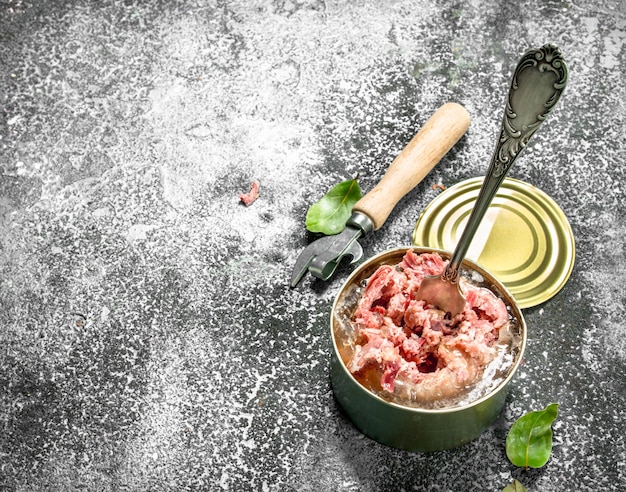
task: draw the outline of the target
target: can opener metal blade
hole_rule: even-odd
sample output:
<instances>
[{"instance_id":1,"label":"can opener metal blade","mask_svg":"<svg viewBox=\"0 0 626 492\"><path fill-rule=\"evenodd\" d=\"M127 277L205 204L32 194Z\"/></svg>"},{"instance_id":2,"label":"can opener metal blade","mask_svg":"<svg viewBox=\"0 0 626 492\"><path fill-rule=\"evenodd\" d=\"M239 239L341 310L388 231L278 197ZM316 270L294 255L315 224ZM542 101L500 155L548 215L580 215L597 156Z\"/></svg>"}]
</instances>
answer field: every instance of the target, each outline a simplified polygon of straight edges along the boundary
<instances>
[{"instance_id":1,"label":"can opener metal blade","mask_svg":"<svg viewBox=\"0 0 626 492\"><path fill-rule=\"evenodd\" d=\"M381 227L388 217L397 203L419 183L463 135L469 127L470 117L466 109L458 103L446 103L435 112L391 164L378 184L355 204L344 230L339 234L321 237L307 246L297 259L292 273L290 286L294 289L308 270L313 276L327 281L334 273L338 265L344 258L348 258L352 264L363 256L363 249L357 240L362 236Z\"/></svg>"}]
</instances>

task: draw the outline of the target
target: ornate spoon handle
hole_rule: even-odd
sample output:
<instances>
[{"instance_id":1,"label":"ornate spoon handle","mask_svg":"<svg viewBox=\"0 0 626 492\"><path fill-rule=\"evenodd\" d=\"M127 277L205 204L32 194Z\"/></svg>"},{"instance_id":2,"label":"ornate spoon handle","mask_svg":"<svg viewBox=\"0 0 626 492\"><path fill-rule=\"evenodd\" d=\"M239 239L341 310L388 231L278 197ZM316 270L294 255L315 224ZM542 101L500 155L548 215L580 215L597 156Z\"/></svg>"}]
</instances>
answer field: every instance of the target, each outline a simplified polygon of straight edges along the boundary
<instances>
[{"instance_id":1,"label":"ornate spoon handle","mask_svg":"<svg viewBox=\"0 0 626 492\"><path fill-rule=\"evenodd\" d=\"M450 262L441 277L455 283L458 279L459 268L482 219L508 171L529 140L557 103L567 83L568 69L559 49L555 46L547 44L540 48L528 51L520 60L513 75L503 118L501 131L482 187L467 224L457 245Z\"/></svg>"}]
</instances>

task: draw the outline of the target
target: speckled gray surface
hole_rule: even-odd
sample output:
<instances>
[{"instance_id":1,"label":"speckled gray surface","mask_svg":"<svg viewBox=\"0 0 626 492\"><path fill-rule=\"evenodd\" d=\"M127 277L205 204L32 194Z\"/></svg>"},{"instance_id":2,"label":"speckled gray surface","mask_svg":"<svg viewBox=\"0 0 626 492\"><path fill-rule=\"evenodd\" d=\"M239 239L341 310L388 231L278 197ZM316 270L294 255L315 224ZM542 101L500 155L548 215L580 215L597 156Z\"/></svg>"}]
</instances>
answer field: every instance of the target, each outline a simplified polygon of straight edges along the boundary
<instances>
[{"instance_id":1,"label":"speckled gray surface","mask_svg":"<svg viewBox=\"0 0 626 492\"><path fill-rule=\"evenodd\" d=\"M134 490L498 491L517 477L530 491L624 490L626 481L624 423L626 403L625 252L624 88L626 11L621 0L593 1L323 1L39 1L3 0L0 11L0 489L13 491ZM330 305L348 269L326 285L307 278L297 290L287 288L292 265L309 238L304 229L305 210L331 186L358 173L363 190L371 189L394 157L438 105L451 100L464 104L474 119L468 133L433 172L399 204L382 229L362 240L367 256L409 242L418 213L436 196L435 183L451 184L484 173L492 148L511 71L523 52L548 42L559 45L570 67L570 84L556 110L509 174L545 190L565 210L576 236L577 256L573 275L563 290L545 304L525 311L530 334L526 355L499 420L478 439L456 450L425 455L393 450L362 436L343 416L333 397L328 378L330 346L327 324ZM506 458L503 439L517 416L552 402L561 403L551 460L541 470L517 470ZM247 209L237 199L255 178L260 181L260 199Z\"/></svg>"}]
</instances>

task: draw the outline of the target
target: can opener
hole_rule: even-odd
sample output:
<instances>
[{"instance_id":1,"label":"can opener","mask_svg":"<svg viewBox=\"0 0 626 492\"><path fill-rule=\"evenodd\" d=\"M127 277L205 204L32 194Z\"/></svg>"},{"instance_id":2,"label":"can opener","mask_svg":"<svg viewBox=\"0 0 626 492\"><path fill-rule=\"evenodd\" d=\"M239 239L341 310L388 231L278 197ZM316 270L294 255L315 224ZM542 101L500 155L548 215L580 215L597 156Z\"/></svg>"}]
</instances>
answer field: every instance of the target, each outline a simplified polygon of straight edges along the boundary
<instances>
[{"instance_id":1,"label":"can opener","mask_svg":"<svg viewBox=\"0 0 626 492\"><path fill-rule=\"evenodd\" d=\"M470 117L466 109L460 104L451 102L443 105L431 116L398 156L393 161L378 184L353 206L352 214L346 223L345 229L339 234L321 237L307 246L297 259L292 273L290 287L294 288L308 271L315 277L325 280L330 278L344 258L349 258L351 264L357 261L363 256L363 250L358 240L361 236L378 229L383 225L397 203L419 183L463 135L469 127Z\"/></svg>"}]
</instances>

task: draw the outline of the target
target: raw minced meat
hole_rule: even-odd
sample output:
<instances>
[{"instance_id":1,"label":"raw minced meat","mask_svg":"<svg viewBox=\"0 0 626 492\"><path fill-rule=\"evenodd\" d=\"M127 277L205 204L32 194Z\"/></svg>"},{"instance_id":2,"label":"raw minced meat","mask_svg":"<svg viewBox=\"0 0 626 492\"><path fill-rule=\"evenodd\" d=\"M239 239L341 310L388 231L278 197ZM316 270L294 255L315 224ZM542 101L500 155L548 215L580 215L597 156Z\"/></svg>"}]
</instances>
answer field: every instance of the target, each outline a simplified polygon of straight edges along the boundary
<instances>
[{"instance_id":1,"label":"raw minced meat","mask_svg":"<svg viewBox=\"0 0 626 492\"><path fill-rule=\"evenodd\" d=\"M488 290L463 281L461 285L467 301L464 311L453 318L435 307L413 297L425 275L441 275L446 263L437 253L417 254L409 249L398 265L381 265L369 279L357 306L352 323L356 332L356 340L351 358L346 363L347 368L357 379L369 378L372 384L385 392L399 394L417 403L454 398L466 393L481 377L485 368L497 356L499 339L504 337L510 323L507 309L503 301Z\"/></svg>"}]
</instances>

